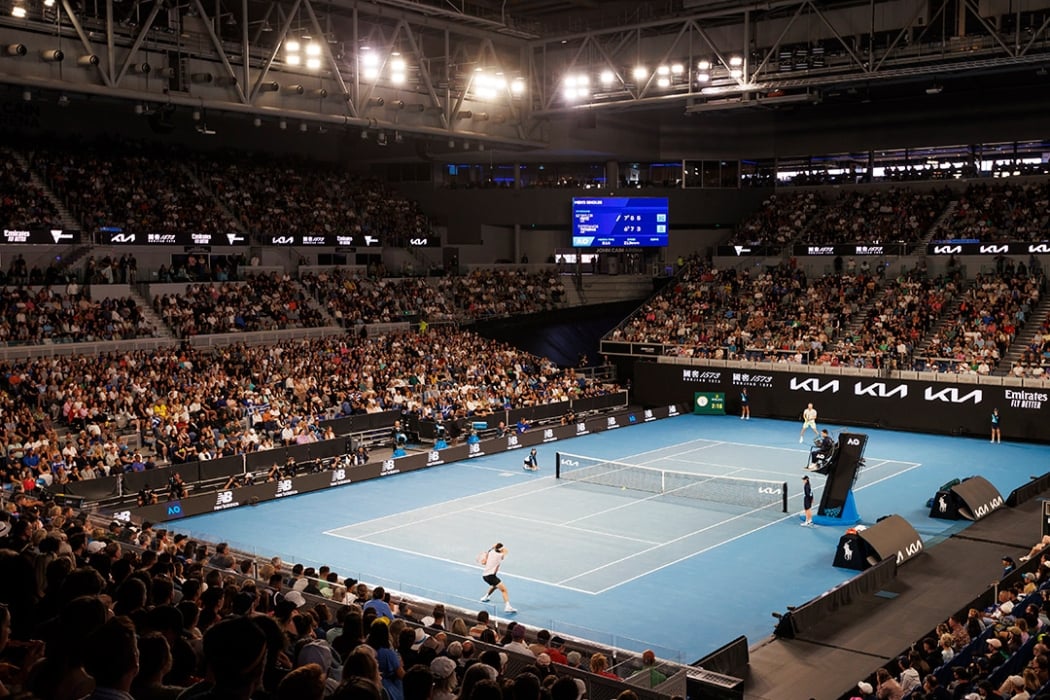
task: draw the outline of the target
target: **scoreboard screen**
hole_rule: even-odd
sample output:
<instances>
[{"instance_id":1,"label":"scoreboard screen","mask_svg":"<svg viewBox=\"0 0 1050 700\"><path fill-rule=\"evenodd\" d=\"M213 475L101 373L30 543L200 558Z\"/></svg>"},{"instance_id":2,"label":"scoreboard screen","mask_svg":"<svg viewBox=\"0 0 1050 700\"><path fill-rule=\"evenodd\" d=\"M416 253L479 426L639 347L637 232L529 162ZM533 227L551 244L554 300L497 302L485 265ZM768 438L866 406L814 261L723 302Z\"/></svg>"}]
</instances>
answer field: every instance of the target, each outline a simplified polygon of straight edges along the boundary
<instances>
[{"instance_id":1,"label":"scoreboard screen","mask_svg":"<svg viewBox=\"0 0 1050 700\"><path fill-rule=\"evenodd\" d=\"M613 248L626 247L660 247L668 245L668 199L656 197L581 197L572 199L573 229L573 247Z\"/></svg>"}]
</instances>

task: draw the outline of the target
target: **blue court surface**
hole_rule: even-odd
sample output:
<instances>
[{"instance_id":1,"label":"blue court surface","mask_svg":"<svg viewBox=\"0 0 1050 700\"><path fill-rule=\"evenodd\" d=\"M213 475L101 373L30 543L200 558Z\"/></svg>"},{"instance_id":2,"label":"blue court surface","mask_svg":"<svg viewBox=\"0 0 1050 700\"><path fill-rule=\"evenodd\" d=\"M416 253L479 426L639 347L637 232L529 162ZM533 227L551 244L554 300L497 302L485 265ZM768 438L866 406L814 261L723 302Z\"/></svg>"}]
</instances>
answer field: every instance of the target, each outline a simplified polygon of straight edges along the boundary
<instances>
[{"instance_id":1,"label":"blue court surface","mask_svg":"<svg viewBox=\"0 0 1050 700\"><path fill-rule=\"evenodd\" d=\"M314 566L327 564L339 574L472 610L486 608L503 618L502 605L478 603L485 590L475 556L499 540L510 552L501 571L521 623L639 651L651 647L661 656L688 664L743 633L752 645L773 632L773 613L806 601L857 574L831 566L842 527L800 528L801 481L810 445L798 443L798 422L689 415L540 446L540 472L522 470L522 453L514 451L175 522L174 530L256 553ZM947 481L980 473L1005 495L1046 468L1050 446L1030 444L990 444L985 440L853 428L869 435L865 465L855 485L857 506L864 523L871 524L884 515L899 514L915 527L929 548L967 523L929 518L925 502ZM789 508L730 505L554 479L555 450L666 470L789 482ZM811 475L818 502L825 477ZM842 426L822 425L837 435Z\"/></svg>"}]
</instances>

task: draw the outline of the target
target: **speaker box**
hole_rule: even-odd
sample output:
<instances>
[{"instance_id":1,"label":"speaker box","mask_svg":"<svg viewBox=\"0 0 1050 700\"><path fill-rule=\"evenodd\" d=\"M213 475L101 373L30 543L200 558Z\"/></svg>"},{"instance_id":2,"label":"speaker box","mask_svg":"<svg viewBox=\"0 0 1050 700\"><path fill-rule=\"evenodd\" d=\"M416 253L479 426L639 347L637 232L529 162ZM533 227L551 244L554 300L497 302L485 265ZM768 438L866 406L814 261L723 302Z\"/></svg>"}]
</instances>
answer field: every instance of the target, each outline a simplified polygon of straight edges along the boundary
<instances>
[{"instance_id":1,"label":"speaker box","mask_svg":"<svg viewBox=\"0 0 1050 700\"><path fill-rule=\"evenodd\" d=\"M994 485L981 476L972 476L953 486L947 491L942 490L935 495L929 517L945 519L966 519L975 521L987 516L1004 505L1004 499Z\"/></svg>"},{"instance_id":2,"label":"speaker box","mask_svg":"<svg viewBox=\"0 0 1050 700\"><path fill-rule=\"evenodd\" d=\"M889 557L894 557L899 565L923 551L923 542L914 528L903 518L898 515L890 515L881 519L874 525L862 530L848 533L841 538L836 553L834 566L862 570L874 565Z\"/></svg>"}]
</instances>

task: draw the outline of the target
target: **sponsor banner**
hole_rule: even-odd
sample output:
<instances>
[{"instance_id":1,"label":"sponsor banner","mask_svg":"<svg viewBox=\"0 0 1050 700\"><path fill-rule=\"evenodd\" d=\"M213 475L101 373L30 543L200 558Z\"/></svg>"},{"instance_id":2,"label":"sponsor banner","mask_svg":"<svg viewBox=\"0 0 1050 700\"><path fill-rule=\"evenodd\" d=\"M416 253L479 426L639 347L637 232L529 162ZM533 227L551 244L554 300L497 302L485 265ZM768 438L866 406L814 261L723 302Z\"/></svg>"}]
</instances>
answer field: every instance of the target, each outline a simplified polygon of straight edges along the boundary
<instances>
[{"instance_id":1,"label":"sponsor banner","mask_svg":"<svg viewBox=\"0 0 1050 700\"><path fill-rule=\"evenodd\" d=\"M1 244L55 245L80 244L82 240L82 233L78 230L53 229L32 227L23 229L2 229Z\"/></svg>"},{"instance_id":2,"label":"sponsor banner","mask_svg":"<svg viewBox=\"0 0 1050 700\"><path fill-rule=\"evenodd\" d=\"M647 409L626 409L593 417L575 424L532 429L524 433L485 440L472 445L460 444L445 449L411 453L403 457L387 459L358 466L343 466L270 482L264 482L242 487L193 495L181 500L119 511L110 516L114 519L159 522L228 509L373 479L526 447L567 439L574 436L599 432L679 415L683 409L677 405L664 404ZM280 450L270 450L259 454L271 454L266 463L273 463L272 455Z\"/></svg>"},{"instance_id":3,"label":"sponsor banner","mask_svg":"<svg viewBox=\"0 0 1050 700\"><path fill-rule=\"evenodd\" d=\"M773 246L763 245L721 245L716 247L716 256L723 256L750 257L770 257L779 255L779 249Z\"/></svg>"},{"instance_id":4,"label":"sponsor banner","mask_svg":"<svg viewBox=\"0 0 1050 700\"><path fill-rule=\"evenodd\" d=\"M631 345L631 354L643 356L657 356L663 354L663 345L659 344L643 343L635 343Z\"/></svg>"},{"instance_id":5,"label":"sponsor banner","mask_svg":"<svg viewBox=\"0 0 1050 700\"><path fill-rule=\"evenodd\" d=\"M796 245L792 247L793 255L797 257L804 256L898 256L907 254L907 245L892 242L891 244L847 244L825 245Z\"/></svg>"},{"instance_id":6,"label":"sponsor banner","mask_svg":"<svg viewBox=\"0 0 1050 700\"><path fill-rule=\"evenodd\" d=\"M1045 425L1050 415L1050 389L1013 387L999 385L896 379L874 376L807 374L800 370L751 372L699 365L686 369L679 365L638 361L635 366L633 399L646 406L666 406L669 400L680 404L694 399L698 391L723 393L726 397L724 409L731 414L738 414L740 389L747 386L753 415L797 420L806 403L813 403L819 414L818 424L855 425L951 434L987 435L993 409L998 409L1004 438L1050 441ZM692 370L709 379L703 383L693 379Z\"/></svg>"},{"instance_id":7,"label":"sponsor banner","mask_svg":"<svg viewBox=\"0 0 1050 700\"><path fill-rule=\"evenodd\" d=\"M720 392L697 392L694 394L693 409L694 414L715 415L713 414L725 415L725 394Z\"/></svg>"},{"instance_id":8,"label":"sponsor banner","mask_svg":"<svg viewBox=\"0 0 1050 700\"><path fill-rule=\"evenodd\" d=\"M286 234L280 235L271 234L262 236L263 245L274 246L340 247L345 248L368 247L377 247L381 245L380 239L376 236L364 234L328 234L320 235L298 234Z\"/></svg>"},{"instance_id":9,"label":"sponsor banner","mask_svg":"<svg viewBox=\"0 0 1050 700\"><path fill-rule=\"evenodd\" d=\"M956 255L966 256L977 255L1033 255L1050 254L1050 243L1044 242L1035 243L1015 242L983 243L973 242L943 241L929 244L926 247L927 254L939 256Z\"/></svg>"},{"instance_id":10,"label":"sponsor banner","mask_svg":"<svg viewBox=\"0 0 1050 700\"><path fill-rule=\"evenodd\" d=\"M715 371L703 370L692 368L686 368L682 370L682 381L688 382L720 384L722 380L722 371Z\"/></svg>"},{"instance_id":11,"label":"sponsor banner","mask_svg":"<svg viewBox=\"0 0 1050 700\"><path fill-rule=\"evenodd\" d=\"M409 247L440 247L441 245L440 238L435 235L429 235L427 236L422 236L410 237L408 240Z\"/></svg>"},{"instance_id":12,"label":"sponsor banner","mask_svg":"<svg viewBox=\"0 0 1050 700\"><path fill-rule=\"evenodd\" d=\"M112 245L161 245L182 246L186 248L209 248L213 246L248 246L248 235L240 233L226 233L222 234L181 232L167 233L134 233L110 230L103 232L103 242Z\"/></svg>"}]
</instances>

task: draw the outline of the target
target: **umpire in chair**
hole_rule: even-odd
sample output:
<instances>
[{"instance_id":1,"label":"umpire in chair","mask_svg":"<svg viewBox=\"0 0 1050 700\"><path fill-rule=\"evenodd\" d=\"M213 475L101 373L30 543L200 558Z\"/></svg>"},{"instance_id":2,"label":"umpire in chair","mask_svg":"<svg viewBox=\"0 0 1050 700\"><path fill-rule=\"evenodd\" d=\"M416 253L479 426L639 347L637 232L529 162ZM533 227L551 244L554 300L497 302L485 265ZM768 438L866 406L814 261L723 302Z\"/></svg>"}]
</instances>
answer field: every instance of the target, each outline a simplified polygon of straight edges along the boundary
<instances>
[{"instance_id":1,"label":"umpire in chair","mask_svg":"<svg viewBox=\"0 0 1050 700\"><path fill-rule=\"evenodd\" d=\"M814 441L814 445L810 450L809 461L806 468L809 471L815 471L822 474L827 474L831 469L833 465L838 446L834 440L830 435L827 429L823 429L819 437Z\"/></svg>"}]
</instances>

